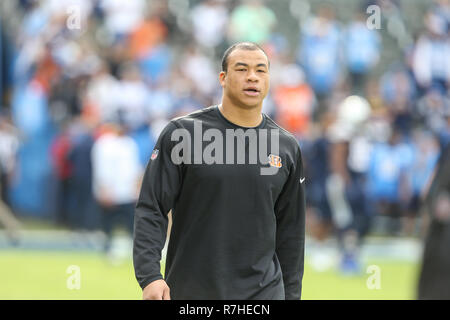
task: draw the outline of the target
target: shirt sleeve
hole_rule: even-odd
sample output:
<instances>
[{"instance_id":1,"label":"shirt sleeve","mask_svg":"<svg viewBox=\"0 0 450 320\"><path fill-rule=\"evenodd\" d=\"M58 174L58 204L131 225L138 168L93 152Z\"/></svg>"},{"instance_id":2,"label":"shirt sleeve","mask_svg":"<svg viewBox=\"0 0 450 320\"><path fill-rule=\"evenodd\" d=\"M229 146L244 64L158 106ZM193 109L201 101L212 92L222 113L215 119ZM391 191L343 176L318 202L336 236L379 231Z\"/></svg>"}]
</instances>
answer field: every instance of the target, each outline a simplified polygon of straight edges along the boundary
<instances>
[{"instance_id":1,"label":"shirt sleeve","mask_svg":"<svg viewBox=\"0 0 450 320\"><path fill-rule=\"evenodd\" d=\"M285 291L285 296L286 300L299 300L301 296L302 282L304 267L305 220L305 196L303 166L300 150L299 148L296 161L291 167L290 173L281 193L275 205L275 211L277 224L276 237L276 253L281 266Z\"/></svg>"},{"instance_id":2,"label":"shirt sleeve","mask_svg":"<svg viewBox=\"0 0 450 320\"><path fill-rule=\"evenodd\" d=\"M136 278L142 290L151 282L163 278L160 269L161 252L165 244L168 225L168 213L172 208L179 191L182 181L182 165L173 164L171 157L171 152L174 142L171 141L171 134L177 127L171 121L163 130L159 137L145 171L139 197L135 208L134 221L133 250L133 260Z\"/></svg>"}]
</instances>

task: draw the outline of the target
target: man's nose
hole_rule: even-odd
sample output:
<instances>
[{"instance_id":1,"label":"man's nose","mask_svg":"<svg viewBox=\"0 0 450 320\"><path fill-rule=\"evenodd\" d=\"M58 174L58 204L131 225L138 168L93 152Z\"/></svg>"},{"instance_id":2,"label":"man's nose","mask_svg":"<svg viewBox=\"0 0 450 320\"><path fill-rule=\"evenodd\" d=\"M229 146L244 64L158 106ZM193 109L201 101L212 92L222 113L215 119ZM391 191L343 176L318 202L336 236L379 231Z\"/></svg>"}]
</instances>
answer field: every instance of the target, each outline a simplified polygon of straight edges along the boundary
<instances>
[{"instance_id":1,"label":"man's nose","mask_svg":"<svg viewBox=\"0 0 450 320\"><path fill-rule=\"evenodd\" d=\"M250 69L247 75L247 81L252 81L254 82L259 80L258 77L256 73L256 71Z\"/></svg>"}]
</instances>

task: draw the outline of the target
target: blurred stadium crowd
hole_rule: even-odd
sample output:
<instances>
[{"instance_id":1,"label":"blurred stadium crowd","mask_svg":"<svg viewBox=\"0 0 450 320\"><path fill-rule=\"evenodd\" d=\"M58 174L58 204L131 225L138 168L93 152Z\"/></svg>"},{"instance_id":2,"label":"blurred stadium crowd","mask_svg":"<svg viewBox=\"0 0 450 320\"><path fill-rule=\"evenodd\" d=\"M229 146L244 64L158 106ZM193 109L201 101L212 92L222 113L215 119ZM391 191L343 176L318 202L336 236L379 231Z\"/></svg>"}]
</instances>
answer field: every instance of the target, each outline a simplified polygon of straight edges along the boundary
<instances>
[{"instance_id":1,"label":"blurred stadium crowd","mask_svg":"<svg viewBox=\"0 0 450 320\"><path fill-rule=\"evenodd\" d=\"M100 228L103 219L98 206L129 204L136 197L141 173L151 155L154 143L169 119L219 102L221 95L218 76L222 54L229 45L238 41L253 41L263 46L271 60L271 89L263 111L296 136L302 148L307 178L308 233L317 239L325 239L336 232L345 247L355 246L372 229L376 217L393 217L383 230L390 234L416 235L421 198L440 154L450 140L450 39L449 35L450 7L448 0L420 2L416 9L411 9L417 2L385 0L334 2L295 0L272 1L252 0L151 0L41 0L1 1L1 84L0 156L2 172L2 198L19 219L30 216L49 220L70 228L91 230ZM380 10L366 11L373 4Z\"/></svg>"}]
</instances>

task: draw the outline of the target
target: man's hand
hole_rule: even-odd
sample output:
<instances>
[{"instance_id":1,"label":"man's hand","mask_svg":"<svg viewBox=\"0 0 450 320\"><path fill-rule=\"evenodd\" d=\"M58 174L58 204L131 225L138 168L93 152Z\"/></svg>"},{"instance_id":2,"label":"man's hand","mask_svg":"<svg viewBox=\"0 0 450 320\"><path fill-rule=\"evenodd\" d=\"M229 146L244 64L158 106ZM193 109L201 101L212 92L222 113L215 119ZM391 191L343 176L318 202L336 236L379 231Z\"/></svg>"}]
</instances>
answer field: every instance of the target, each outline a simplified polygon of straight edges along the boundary
<instances>
[{"instance_id":1,"label":"man's hand","mask_svg":"<svg viewBox=\"0 0 450 320\"><path fill-rule=\"evenodd\" d=\"M113 206L114 204L113 199L105 187L102 187L100 190L98 197L98 200L100 204L104 207L108 208Z\"/></svg>"},{"instance_id":2,"label":"man's hand","mask_svg":"<svg viewBox=\"0 0 450 320\"><path fill-rule=\"evenodd\" d=\"M152 282L145 287L143 291L143 300L170 300L170 290L168 286L164 280L160 279L161 280L156 280Z\"/></svg>"}]
</instances>

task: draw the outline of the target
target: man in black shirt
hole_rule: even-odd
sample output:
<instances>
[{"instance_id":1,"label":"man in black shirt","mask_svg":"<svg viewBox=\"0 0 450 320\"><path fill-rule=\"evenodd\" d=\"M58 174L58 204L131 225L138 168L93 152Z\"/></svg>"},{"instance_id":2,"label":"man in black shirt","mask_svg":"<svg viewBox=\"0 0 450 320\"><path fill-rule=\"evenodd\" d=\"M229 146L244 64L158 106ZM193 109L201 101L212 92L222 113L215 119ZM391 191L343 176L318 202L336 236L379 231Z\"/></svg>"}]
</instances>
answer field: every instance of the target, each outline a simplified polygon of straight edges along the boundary
<instances>
[{"instance_id":1,"label":"man in black shirt","mask_svg":"<svg viewBox=\"0 0 450 320\"><path fill-rule=\"evenodd\" d=\"M143 289L143 299L300 299L304 260L305 204L303 165L299 145L294 136L280 127L261 111L263 100L269 91L269 62L266 54L258 45L251 43L237 43L225 52L219 77L223 92L221 103L172 120L162 132L156 144L144 176L140 195L135 212L134 245L134 263L136 278ZM172 210L172 225L166 260L165 277L160 272L161 251L165 243L168 224L167 213Z\"/></svg>"}]
</instances>

